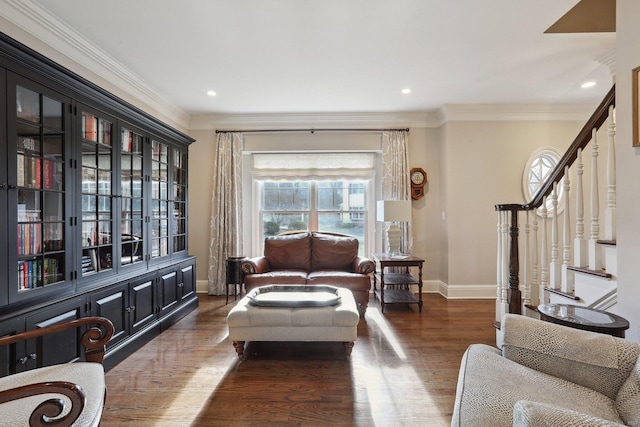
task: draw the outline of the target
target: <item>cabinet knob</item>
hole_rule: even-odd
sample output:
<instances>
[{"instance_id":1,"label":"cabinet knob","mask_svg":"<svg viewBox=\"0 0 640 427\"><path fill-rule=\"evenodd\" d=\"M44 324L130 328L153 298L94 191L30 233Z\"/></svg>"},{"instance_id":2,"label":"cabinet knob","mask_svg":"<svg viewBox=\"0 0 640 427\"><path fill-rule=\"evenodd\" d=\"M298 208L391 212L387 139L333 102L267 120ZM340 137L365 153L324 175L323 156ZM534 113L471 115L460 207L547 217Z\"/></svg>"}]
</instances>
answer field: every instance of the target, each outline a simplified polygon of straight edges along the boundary
<instances>
[{"instance_id":1,"label":"cabinet knob","mask_svg":"<svg viewBox=\"0 0 640 427\"><path fill-rule=\"evenodd\" d=\"M37 359L37 355L36 353L32 353L30 354L22 357L18 359L18 363L21 365L27 364L26 363L30 360L35 360Z\"/></svg>"}]
</instances>

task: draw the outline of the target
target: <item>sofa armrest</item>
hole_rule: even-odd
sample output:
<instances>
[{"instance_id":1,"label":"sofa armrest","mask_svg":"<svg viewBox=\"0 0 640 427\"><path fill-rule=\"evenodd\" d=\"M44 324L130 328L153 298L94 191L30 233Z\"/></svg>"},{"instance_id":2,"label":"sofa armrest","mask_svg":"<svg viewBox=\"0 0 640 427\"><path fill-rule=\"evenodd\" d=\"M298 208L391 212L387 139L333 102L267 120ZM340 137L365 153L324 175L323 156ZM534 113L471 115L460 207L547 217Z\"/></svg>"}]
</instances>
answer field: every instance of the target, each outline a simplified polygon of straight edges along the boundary
<instances>
[{"instance_id":1,"label":"sofa armrest","mask_svg":"<svg viewBox=\"0 0 640 427\"><path fill-rule=\"evenodd\" d=\"M544 403L521 400L515 404L513 414L513 427L551 427L564 426L587 427L624 427L624 425L616 422L596 417L564 408Z\"/></svg>"},{"instance_id":2,"label":"sofa armrest","mask_svg":"<svg viewBox=\"0 0 640 427\"><path fill-rule=\"evenodd\" d=\"M362 274L369 274L375 272L375 264L373 260L363 257L357 257L354 261L354 272Z\"/></svg>"},{"instance_id":3,"label":"sofa armrest","mask_svg":"<svg viewBox=\"0 0 640 427\"><path fill-rule=\"evenodd\" d=\"M521 315L506 314L502 322L502 329L504 333L503 356L522 365L594 390L614 400L618 391L634 367L640 353L640 344L603 334L581 330L538 320Z\"/></svg>"},{"instance_id":4,"label":"sofa armrest","mask_svg":"<svg viewBox=\"0 0 640 427\"><path fill-rule=\"evenodd\" d=\"M261 256L253 258L243 259L241 263L241 270L243 274L261 274L270 271L270 265L266 257Z\"/></svg>"}]
</instances>

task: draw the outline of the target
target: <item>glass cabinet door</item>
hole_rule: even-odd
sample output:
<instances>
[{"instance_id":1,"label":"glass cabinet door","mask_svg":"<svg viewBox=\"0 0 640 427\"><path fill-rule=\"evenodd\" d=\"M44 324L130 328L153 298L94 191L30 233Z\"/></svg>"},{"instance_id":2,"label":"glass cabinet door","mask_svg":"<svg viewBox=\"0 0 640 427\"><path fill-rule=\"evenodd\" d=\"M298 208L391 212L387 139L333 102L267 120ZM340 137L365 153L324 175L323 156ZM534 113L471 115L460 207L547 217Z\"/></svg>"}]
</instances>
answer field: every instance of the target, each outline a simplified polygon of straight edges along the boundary
<instances>
[{"instance_id":1,"label":"glass cabinet door","mask_svg":"<svg viewBox=\"0 0 640 427\"><path fill-rule=\"evenodd\" d=\"M173 234L173 252L185 251L187 247L187 157L186 153L175 149L173 152L173 226L172 230Z\"/></svg>"},{"instance_id":2,"label":"glass cabinet door","mask_svg":"<svg viewBox=\"0 0 640 427\"><path fill-rule=\"evenodd\" d=\"M10 260L15 263L15 274L10 274L13 290L10 294L18 299L36 289L41 289L66 280L68 256L65 237L67 192L65 183L66 143L68 139L67 108L69 101L30 82L10 84L11 92L15 89L15 120L10 119L9 132L9 153L13 159L8 167L10 188L9 203L10 209L14 209L16 226L10 227L10 242L17 251L10 250Z\"/></svg>"},{"instance_id":3,"label":"glass cabinet door","mask_svg":"<svg viewBox=\"0 0 640 427\"><path fill-rule=\"evenodd\" d=\"M142 132L123 127L121 131L120 152L120 222L121 242L120 265L127 265L144 262L144 238L143 227L144 223L143 196L144 173L143 166L144 137Z\"/></svg>"},{"instance_id":4,"label":"glass cabinet door","mask_svg":"<svg viewBox=\"0 0 640 427\"><path fill-rule=\"evenodd\" d=\"M112 214L113 192L113 175L112 171L113 149L112 139L113 131L113 120L88 111L82 111L81 116L81 160L81 245L82 249L81 260L81 276L87 276L102 271L113 269L113 221Z\"/></svg>"},{"instance_id":5,"label":"glass cabinet door","mask_svg":"<svg viewBox=\"0 0 640 427\"><path fill-rule=\"evenodd\" d=\"M169 255L169 194L168 181L169 170L168 145L152 139L151 146L151 235L151 258L157 258Z\"/></svg>"}]
</instances>

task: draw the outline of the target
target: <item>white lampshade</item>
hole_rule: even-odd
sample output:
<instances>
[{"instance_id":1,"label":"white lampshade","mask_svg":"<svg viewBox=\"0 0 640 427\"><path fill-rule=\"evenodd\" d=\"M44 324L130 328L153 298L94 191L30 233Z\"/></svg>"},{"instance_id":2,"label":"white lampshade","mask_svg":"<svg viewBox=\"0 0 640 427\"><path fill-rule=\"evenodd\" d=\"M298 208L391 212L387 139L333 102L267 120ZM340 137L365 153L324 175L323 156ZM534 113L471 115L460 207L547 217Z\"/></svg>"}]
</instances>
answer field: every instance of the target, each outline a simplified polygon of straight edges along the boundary
<instances>
[{"instance_id":1,"label":"white lampshade","mask_svg":"<svg viewBox=\"0 0 640 427\"><path fill-rule=\"evenodd\" d=\"M377 221L386 222L406 222L411 221L411 200L384 200L382 201L377 201Z\"/></svg>"}]
</instances>

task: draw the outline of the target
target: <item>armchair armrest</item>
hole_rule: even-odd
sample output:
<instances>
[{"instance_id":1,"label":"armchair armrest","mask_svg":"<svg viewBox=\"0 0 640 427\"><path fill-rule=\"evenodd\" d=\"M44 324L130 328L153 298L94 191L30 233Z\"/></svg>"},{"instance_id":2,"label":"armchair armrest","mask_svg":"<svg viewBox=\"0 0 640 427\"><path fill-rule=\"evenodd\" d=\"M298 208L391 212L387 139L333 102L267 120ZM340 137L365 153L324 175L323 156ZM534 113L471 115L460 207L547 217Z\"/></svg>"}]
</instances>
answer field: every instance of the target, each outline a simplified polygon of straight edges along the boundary
<instances>
[{"instance_id":1,"label":"armchair armrest","mask_svg":"<svg viewBox=\"0 0 640 427\"><path fill-rule=\"evenodd\" d=\"M362 274L369 274L375 272L375 264L373 260L363 257L357 257L354 261L354 272Z\"/></svg>"},{"instance_id":2,"label":"armchair armrest","mask_svg":"<svg viewBox=\"0 0 640 427\"><path fill-rule=\"evenodd\" d=\"M516 403L514 407L513 418L513 427L554 427L562 425L566 426L587 427L625 427L623 424L560 407L544 403L521 400Z\"/></svg>"},{"instance_id":3,"label":"armchair armrest","mask_svg":"<svg viewBox=\"0 0 640 427\"><path fill-rule=\"evenodd\" d=\"M4 346L58 332L89 325L94 325L81 335L81 343L85 350L85 357L86 361L91 362L102 363L106 349L106 345L113 335L115 330L114 326L110 320L102 317L87 317L44 327L10 336L0 338L0 346Z\"/></svg>"},{"instance_id":4,"label":"armchair armrest","mask_svg":"<svg viewBox=\"0 0 640 427\"><path fill-rule=\"evenodd\" d=\"M251 258L242 260L241 265L241 270L243 274L259 274L264 273L270 271L270 265L266 257L261 256L259 257Z\"/></svg>"},{"instance_id":5,"label":"armchair armrest","mask_svg":"<svg viewBox=\"0 0 640 427\"><path fill-rule=\"evenodd\" d=\"M44 401L37 406L33 411L29 419L29 425L37 427L49 426L54 425L53 421L45 421L54 417L55 421L55 425L64 426L70 426L77 420L85 407L86 397L82 389L76 384L64 381L51 381L49 382L30 384L0 391L0 404L6 403L20 399L40 395L49 395L54 394L68 398L70 402L70 408L68 413L60 417L66 406L61 398L52 398Z\"/></svg>"}]
</instances>

